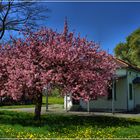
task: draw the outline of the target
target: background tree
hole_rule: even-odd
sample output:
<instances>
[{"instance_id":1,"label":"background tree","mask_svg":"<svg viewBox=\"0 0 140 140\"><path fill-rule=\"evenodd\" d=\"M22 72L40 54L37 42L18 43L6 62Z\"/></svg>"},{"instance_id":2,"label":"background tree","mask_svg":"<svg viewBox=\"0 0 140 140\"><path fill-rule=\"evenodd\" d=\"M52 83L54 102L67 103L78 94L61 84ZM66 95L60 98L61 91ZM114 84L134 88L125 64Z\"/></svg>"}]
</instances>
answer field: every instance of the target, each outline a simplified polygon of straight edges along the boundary
<instances>
[{"instance_id":1,"label":"background tree","mask_svg":"<svg viewBox=\"0 0 140 140\"><path fill-rule=\"evenodd\" d=\"M122 43L120 43L116 46L114 50L115 52L115 56L123 60L132 64L140 67L140 28L139 28L132 33L126 38L126 42Z\"/></svg>"},{"instance_id":2,"label":"background tree","mask_svg":"<svg viewBox=\"0 0 140 140\"><path fill-rule=\"evenodd\" d=\"M93 99L97 99L98 97L107 95L108 82L112 77L116 69L116 65L113 60L112 56L101 50L96 43L87 41L85 38L75 37L73 33L68 33L67 23L65 23L64 29L64 33L57 33L50 29L43 28L35 32L29 32L24 34L24 38L16 40L12 40L12 43L2 48L0 56L3 58L2 65L6 66L5 70L8 74L8 76L0 90L0 96L8 95L12 97L16 100L20 99L23 94L29 98L33 99L35 103L35 119L40 119L41 108L42 102L42 94L43 88L49 85L50 92L54 87L58 87L61 91L61 95L71 94L72 98L77 100L82 99L86 101ZM5 74L0 71L1 76Z\"/></svg>"},{"instance_id":3,"label":"background tree","mask_svg":"<svg viewBox=\"0 0 140 140\"><path fill-rule=\"evenodd\" d=\"M45 5L44 7L42 3L35 2L29 1L31 2L23 1L17 1L11 0L5 1L1 0L0 3L0 39L2 39L4 35L6 30L11 31L22 31L26 28L22 26L25 26L25 24L28 28L33 29L37 28L38 25L42 25L43 20L46 20L47 16L48 9Z\"/></svg>"}]
</instances>

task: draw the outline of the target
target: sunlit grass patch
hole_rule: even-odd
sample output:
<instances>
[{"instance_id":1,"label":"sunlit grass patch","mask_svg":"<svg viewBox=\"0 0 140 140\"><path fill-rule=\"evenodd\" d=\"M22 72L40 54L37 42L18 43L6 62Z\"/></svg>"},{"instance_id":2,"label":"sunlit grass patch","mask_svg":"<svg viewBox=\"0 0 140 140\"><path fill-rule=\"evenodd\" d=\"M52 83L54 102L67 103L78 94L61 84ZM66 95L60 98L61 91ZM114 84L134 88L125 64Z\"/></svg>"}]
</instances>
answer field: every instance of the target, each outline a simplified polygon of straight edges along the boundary
<instances>
[{"instance_id":1,"label":"sunlit grass patch","mask_svg":"<svg viewBox=\"0 0 140 140\"><path fill-rule=\"evenodd\" d=\"M33 114L29 113L14 112L8 111L0 111L0 137L3 138L56 138L140 138L140 118L138 119L131 119L119 118L103 116L81 116L52 114L42 115L42 117L41 121L37 121L33 120Z\"/></svg>"}]
</instances>

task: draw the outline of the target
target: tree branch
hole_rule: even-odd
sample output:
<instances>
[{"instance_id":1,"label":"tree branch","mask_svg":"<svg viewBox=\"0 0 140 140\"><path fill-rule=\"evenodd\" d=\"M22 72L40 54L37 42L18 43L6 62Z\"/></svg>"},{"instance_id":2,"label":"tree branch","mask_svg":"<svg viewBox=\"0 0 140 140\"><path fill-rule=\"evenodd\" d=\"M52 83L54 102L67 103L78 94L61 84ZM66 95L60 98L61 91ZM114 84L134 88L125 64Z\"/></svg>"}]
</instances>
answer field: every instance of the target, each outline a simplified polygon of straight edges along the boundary
<instances>
[{"instance_id":1,"label":"tree branch","mask_svg":"<svg viewBox=\"0 0 140 140\"><path fill-rule=\"evenodd\" d=\"M8 4L8 8L6 13L3 19L2 24L2 32L0 36L0 38L1 40L5 32L5 24L8 14L10 10L11 4L12 4L9 0Z\"/></svg>"},{"instance_id":2,"label":"tree branch","mask_svg":"<svg viewBox=\"0 0 140 140\"><path fill-rule=\"evenodd\" d=\"M45 5L40 5L39 3L31 2L27 2L23 0L23 2L18 1L14 2L14 0L9 0L9 2L4 2L0 0L0 35L0 40L2 39L4 34L6 30L20 31L24 30L24 25L28 26L28 28L33 29L31 30L36 29L37 26L42 24L40 23L42 22L38 22L40 19L40 21L44 21L45 18L47 18L45 11L49 11L48 10Z\"/></svg>"}]
</instances>

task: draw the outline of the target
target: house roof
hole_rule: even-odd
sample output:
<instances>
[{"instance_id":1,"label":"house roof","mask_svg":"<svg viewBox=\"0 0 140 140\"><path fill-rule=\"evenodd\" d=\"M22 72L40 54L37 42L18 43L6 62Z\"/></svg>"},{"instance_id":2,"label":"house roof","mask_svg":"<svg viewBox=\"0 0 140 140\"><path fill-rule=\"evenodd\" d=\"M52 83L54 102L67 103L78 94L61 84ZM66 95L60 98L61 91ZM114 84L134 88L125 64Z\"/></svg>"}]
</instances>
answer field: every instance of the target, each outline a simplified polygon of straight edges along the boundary
<instances>
[{"instance_id":1,"label":"house roof","mask_svg":"<svg viewBox=\"0 0 140 140\"><path fill-rule=\"evenodd\" d=\"M115 57L115 61L120 68L127 68L135 70L140 72L140 68L129 63L124 61L125 60L123 60L116 58Z\"/></svg>"}]
</instances>

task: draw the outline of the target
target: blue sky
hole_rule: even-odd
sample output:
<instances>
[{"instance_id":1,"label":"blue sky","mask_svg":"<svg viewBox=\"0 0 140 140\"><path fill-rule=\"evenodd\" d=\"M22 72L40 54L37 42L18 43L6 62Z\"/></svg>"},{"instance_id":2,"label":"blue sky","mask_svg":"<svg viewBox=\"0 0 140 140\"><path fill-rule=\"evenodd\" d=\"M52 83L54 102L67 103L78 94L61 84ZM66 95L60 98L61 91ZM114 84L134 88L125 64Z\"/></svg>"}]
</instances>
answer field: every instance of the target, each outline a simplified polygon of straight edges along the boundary
<instances>
[{"instance_id":1,"label":"blue sky","mask_svg":"<svg viewBox=\"0 0 140 140\"><path fill-rule=\"evenodd\" d=\"M50 9L50 11L51 12L43 13L48 15L49 17L48 19L44 20L43 24L47 27L51 28L60 32L63 30L64 21L65 17L67 17L69 26L69 31L75 31L76 34L80 33L82 37L88 36L87 37L88 40L92 40L98 43L100 43L102 49L106 50L107 51L112 54L113 54L113 50L116 45L120 42L125 41L125 38L136 29L140 27L140 2L43 2L39 4L42 4Z\"/></svg>"},{"instance_id":2,"label":"blue sky","mask_svg":"<svg viewBox=\"0 0 140 140\"><path fill-rule=\"evenodd\" d=\"M93 40L101 44L101 48L108 51L113 54L113 49L116 45L118 43L122 41L125 41L125 38L132 32L139 27L140 27L140 1L139 3L127 2L120 2L116 3L112 2L89 2L91 3L85 2L76 2L78 3L72 2L50 2L48 3L46 2L42 4L44 4L52 11L48 13L49 17L44 23L47 27L53 28L55 30L62 31L65 17L67 16L69 25L69 31L75 31L76 33L80 33L82 37L86 36L87 35L88 40Z\"/></svg>"}]
</instances>

